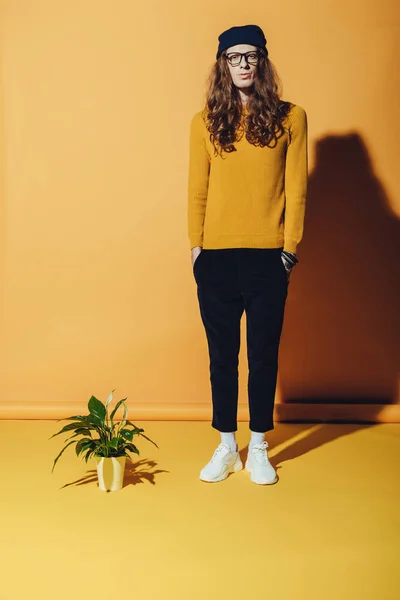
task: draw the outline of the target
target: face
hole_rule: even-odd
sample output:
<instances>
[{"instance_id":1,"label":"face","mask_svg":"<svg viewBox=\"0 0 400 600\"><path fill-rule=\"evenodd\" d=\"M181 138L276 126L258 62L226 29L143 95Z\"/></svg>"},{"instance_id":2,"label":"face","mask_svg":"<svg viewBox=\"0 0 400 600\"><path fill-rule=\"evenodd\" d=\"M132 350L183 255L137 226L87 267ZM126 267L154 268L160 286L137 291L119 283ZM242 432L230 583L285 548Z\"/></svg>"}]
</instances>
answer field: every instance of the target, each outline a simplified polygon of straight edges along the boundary
<instances>
[{"instance_id":1,"label":"face","mask_svg":"<svg viewBox=\"0 0 400 600\"><path fill-rule=\"evenodd\" d=\"M240 89L248 88L252 85L256 76L257 65L248 63L245 56L239 57L237 55L237 59L241 58L240 63L236 66L232 66L228 60L227 63L234 85ZM244 44L239 44L229 47L226 51L227 55L233 57L236 52L245 53L252 52L247 57L251 59L256 57L252 53L257 51L257 47L252 45Z\"/></svg>"}]
</instances>

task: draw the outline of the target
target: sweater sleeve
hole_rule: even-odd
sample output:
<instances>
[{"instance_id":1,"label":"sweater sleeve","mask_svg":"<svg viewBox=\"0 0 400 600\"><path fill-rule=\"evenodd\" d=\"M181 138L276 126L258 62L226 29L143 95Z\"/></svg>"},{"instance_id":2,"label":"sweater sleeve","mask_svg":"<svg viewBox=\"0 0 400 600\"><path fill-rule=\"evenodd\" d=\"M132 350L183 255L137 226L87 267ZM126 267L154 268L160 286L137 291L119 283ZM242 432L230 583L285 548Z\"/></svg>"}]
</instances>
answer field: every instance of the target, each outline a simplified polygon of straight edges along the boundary
<instances>
[{"instance_id":1,"label":"sweater sleeve","mask_svg":"<svg viewBox=\"0 0 400 600\"><path fill-rule=\"evenodd\" d=\"M203 230L206 208L210 167L210 156L205 144L204 133L206 129L201 113L196 113L192 119L190 126L189 161L188 186L188 231L191 248L203 245Z\"/></svg>"},{"instance_id":2,"label":"sweater sleeve","mask_svg":"<svg viewBox=\"0 0 400 600\"><path fill-rule=\"evenodd\" d=\"M285 211L284 234L284 250L290 252L296 253L297 246L303 237L303 233L307 190L308 168L308 157L307 140L308 136L307 127L307 116L305 110L301 107L295 104L289 123L290 139L287 150L285 169Z\"/></svg>"}]
</instances>

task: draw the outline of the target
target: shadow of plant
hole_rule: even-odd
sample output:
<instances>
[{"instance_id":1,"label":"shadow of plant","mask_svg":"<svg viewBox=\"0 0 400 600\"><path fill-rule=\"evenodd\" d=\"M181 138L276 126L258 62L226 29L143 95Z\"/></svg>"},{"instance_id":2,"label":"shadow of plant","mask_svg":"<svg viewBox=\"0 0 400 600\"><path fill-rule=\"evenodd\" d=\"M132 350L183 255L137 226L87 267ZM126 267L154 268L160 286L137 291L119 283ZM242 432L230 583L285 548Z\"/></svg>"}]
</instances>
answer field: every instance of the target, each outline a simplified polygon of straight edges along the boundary
<instances>
[{"instance_id":1,"label":"shadow of plant","mask_svg":"<svg viewBox=\"0 0 400 600\"><path fill-rule=\"evenodd\" d=\"M155 485L155 476L161 473L170 473L166 470L156 469L158 463L156 461L143 459L135 462L127 459L125 468L123 484L123 489L129 485L136 485L147 481L153 485ZM78 486L93 483L97 483L97 469L91 469L82 477L72 482L65 484L61 489L72 486Z\"/></svg>"}]
</instances>

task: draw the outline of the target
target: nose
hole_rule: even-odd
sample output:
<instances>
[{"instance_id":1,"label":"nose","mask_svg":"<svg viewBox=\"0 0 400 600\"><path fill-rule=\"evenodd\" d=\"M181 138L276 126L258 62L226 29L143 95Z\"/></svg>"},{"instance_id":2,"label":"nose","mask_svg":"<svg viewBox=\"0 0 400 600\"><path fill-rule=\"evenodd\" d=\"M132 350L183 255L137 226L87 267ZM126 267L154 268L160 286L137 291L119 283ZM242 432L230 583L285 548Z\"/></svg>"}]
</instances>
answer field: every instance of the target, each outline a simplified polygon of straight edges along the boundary
<instances>
[{"instance_id":1,"label":"nose","mask_svg":"<svg viewBox=\"0 0 400 600\"><path fill-rule=\"evenodd\" d=\"M247 60L247 56L246 55L242 55L241 58L239 65L240 67L242 64L242 60L244 60L244 67L249 70L250 66Z\"/></svg>"}]
</instances>

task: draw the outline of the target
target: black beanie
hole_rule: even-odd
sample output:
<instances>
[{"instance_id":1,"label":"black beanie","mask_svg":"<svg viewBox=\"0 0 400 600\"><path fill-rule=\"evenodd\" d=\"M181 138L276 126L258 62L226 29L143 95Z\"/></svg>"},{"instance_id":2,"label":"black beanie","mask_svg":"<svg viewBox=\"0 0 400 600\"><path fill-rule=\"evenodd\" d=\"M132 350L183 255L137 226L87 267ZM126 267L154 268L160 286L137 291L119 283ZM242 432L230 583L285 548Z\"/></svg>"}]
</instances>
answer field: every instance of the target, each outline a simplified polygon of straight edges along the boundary
<instances>
[{"instance_id":1,"label":"black beanie","mask_svg":"<svg viewBox=\"0 0 400 600\"><path fill-rule=\"evenodd\" d=\"M268 56L268 51L266 47L266 38L261 28L256 25L245 25L243 26L234 26L220 34L218 38L219 44L216 58L218 59L223 50L238 44L248 44L264 48Z\"/></svg>"}]
</instances>

